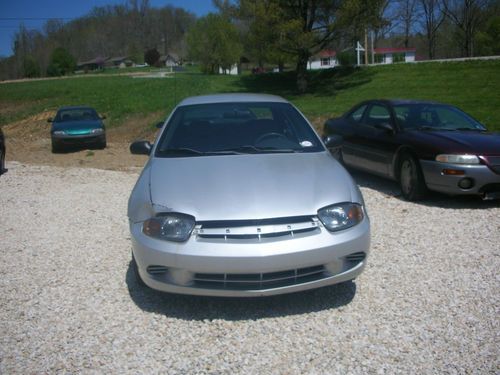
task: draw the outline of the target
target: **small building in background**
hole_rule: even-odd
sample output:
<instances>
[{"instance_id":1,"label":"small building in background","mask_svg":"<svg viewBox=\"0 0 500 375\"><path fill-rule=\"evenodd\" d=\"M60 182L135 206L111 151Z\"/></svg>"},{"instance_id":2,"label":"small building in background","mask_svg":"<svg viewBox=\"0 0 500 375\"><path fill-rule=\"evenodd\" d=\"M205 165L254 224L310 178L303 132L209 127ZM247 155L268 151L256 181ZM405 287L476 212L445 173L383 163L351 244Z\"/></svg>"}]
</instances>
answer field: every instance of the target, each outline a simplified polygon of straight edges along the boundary
<instances>
[{"instance_id":1,"label":"small building in background","mask_svg":"<svg viewBox=\"0 0 500 375\"><path fill-rule=\"evenodd\" d=\"M310 58L308 64L308 70L327 69L332 68L338 65L338 62L336 56L336 51L332 50L323 50Z\"/></svg>"},{"instance_id":2,"label":"small building in background","mask_svg":"<svg viewBox=\"0 0 500 375\"><path fill-rule=\"evenodd\" d=\"M229 69L225 69L220 66L219 67L219 74L230 75L238 75L240 72L238 64L233 64Z\"/></svg>"},{"instance_id":3,"label":"small building in background","mask_svg":"<svg viewBox=\"0 0 500 375\"><path fill-rule=\"evenodd\" d=\"M401 62L414 62L415 60L416 48L374 48L374 62L380 64L389 64Z\"/></svg>"},{"instance_id":4,"label":"small building in background","mask_svg":"<svg viewBox=\"0 0 500 375\"><path fill-rule=\"evenodd\" d=\"M168 67L176 67L180 64L180 60L178 55L174 53L168 53L168 54L161 56L159 60L160 64L160 65Z\"/></svg>"},{"instance_id":5,"label":"small building in background","mask_svg":"<svg viewBox=\"0 0 500 375\"><path fill-rule=\"evenodd\" d=\"M112 67L118 68L122 68L129 67L133 65L133 61L127 56L120 56L118 57L114 57L108 58L105 62L105 67L114 68Z\"/></svg>"}]
</instances>

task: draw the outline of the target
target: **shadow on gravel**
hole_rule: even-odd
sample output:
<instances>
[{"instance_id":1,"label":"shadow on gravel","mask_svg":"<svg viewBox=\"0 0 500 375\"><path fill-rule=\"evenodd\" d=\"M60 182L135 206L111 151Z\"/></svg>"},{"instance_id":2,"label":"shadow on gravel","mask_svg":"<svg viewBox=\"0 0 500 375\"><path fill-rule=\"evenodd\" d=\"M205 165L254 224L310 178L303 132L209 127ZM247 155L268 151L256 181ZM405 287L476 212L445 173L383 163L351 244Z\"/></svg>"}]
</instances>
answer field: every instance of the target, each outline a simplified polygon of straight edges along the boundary
<instances>
[{"instance_id":1,"label":"shadow on gravel","mask_svg":"<svg viewBox=\"0 0 500 375\"><path fill-rule=\"evenodd\" d=\"M348 282L305 292L269 297L241 298L228 298L178 295L159 292L137 284L131 261L126 274L126 281L131 298L138 307L145 311L185 320L206 320L221 319L232 321L277 317L314 312L337 308L349 304L355 296L357 285L353 282Z\"/></svg>"},{"instance_id":2,"label":"shadow on gravel","mask_svg":"<svg viewBox=\"0 0 500 375\"><path fill-rule=\"evenodd\" d=\"M488 209L494 207L500 206L500 200L492 201L484 201L478 196L450 196L434 192L428 192L427 196L424 200L411 203L431 207L450 209ZM402 195L398 183L394 181L380 177L361 171L350 168L347 168L349 172L360 187L374 189L388 196L407 202Z\"/></svg>"}]
</instances>

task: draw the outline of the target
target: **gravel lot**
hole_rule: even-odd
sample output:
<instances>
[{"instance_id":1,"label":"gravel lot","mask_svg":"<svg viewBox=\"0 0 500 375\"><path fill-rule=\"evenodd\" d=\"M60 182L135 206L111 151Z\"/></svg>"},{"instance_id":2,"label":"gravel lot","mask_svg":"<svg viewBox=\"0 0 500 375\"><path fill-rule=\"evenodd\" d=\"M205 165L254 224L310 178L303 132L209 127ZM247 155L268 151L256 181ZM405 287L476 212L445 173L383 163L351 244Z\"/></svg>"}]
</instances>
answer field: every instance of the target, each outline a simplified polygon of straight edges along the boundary
<instances>
[{"instance_id":1,"label":"gravel lot","mask_svg":"<svg viewBox=\"0 0 500 375\"><path fill-rule=\"evenodd\" d=\"M250 373L254 374L351 373L500 373L500 313L500 208L498 203L434 196L420 205L400 200L396 184L362 174L353 174L362 189L372 221L372 251L365 273L354 282L305 293L260 299L221 299L168 295L142 289L136 285L130 267L130 243L126 214L126 201L139 173L26 165L11 162L8 173L0 178L0 373L77 373L81 372L136 373Z\"/></svg>"}]
</instances>

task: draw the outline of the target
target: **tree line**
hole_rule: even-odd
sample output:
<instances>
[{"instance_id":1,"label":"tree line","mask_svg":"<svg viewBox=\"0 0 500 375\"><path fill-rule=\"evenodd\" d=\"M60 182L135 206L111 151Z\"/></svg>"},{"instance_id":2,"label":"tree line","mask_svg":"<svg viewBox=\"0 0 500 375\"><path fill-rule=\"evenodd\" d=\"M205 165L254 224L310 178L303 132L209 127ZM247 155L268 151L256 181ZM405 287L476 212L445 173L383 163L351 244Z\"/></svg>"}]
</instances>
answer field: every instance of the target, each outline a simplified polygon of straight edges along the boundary
<instances>
[{"instance_id":1,"label":"tree line","mask_svg":"<svg viewBox=\"0 0 500 375\"><path fill-rule=\"evenodd\" d=\"M325 49L336 49L338 59L348 62L357 41L364 43L367 34L373 38L375 47L417 47L418 56L428 59L500 54L500 0L212 0L218 12L197 19L195 15L182 9L169 6L158 8L151 7L148 0L130 0L125 4L96 8L87 15L67 23L51 19L40 32L21 27L13 39L13 56L0 61L0 79L32 76L66 74L78 60L90 59L100 56L127 56L136 62L142 62L146 51L155 56L172 52L200 63L205 73L217 73L220 68L227 69L237 62L246 61L257 67L274 66L281 70L287 67L296 70L297 87L299 91L307 91L307 63L312 56Z\"/></svg>"}]
</instances>

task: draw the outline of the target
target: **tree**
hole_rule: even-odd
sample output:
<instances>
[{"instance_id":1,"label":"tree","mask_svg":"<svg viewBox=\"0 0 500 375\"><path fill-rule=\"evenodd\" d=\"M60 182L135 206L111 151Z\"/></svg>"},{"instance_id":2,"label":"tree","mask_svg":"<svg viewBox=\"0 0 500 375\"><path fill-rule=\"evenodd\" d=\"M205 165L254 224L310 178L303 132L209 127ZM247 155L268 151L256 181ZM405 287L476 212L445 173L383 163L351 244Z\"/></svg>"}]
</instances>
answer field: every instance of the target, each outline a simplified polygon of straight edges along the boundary
<instances>
[{"instance_id":1,"label":"tree","mask_svg":"<svg viewBox=\"0 0 500 375\"><path fill-rule=\"evenodd\" d=\"M30 78L39 77L40 75L40 69L38 64L34 57L30 55L29 55L24 58L23 65L23 73L24 77Z\"/></svg>"},{"instance_id":2,"label":"tree","mask_svg":"<svg viewBox=\"0 0 500 375\"><path fill-rule=\"evenodd\" d=\"M409 41L412 30L415 22L418 16L418 4L417 0L398 0L397 18L403 30L404 42L404 47L407 48L409 47Z\"/></svg>"},{"instance_id":3,"label":"tree","mask_svg":"<svg viewBox=\"0 0 500 375\"><path fill-rule=\"evenodd\" d=\"M223 69L230 69L234 64L239 62L243 50L241 44L237 30L226 16L211 13L197 21L194 26L188 33L187 37L188 53L190 58L201 63L202 70L207 73L213 74L217 73L219 67Z\"/></svg>"},{"instance_id":4,"label":"tree","mask_svg":"<svg viewBox=\"0 0 500 375\"><path fill-rule=\"evenodd\" d=\"M73 57L66 49L62 47L58 47L53 51L51 56L50 63L47 69L47 74L50 76L56 76L65 75L74 71L76 67L76 63Z\"/></svg>"},{"instance_id":5,"label":"tree","mask_svg":"<svg viewBox=\"0 0 500 375\"><path fill-rule=\"evenodd\" d=\"M445 18L445 14L440 8L437 0L420 0L421 5L423 14L423 26L425 31L425 35L427 43L428 53L428 58L432 60L435 56L436 44L437 39L438 31L443 22Z\"/></svg>"},{"instance_id":6,"label":"tree","mask_svg":"<svg viewBox=\"0 0 500 375\"><path fill-rule=\"evenodd\" d=\"M487 0L443 0L444 10L445 15L453 22L459 32L458 36L461 45L462 55L468 57L472 57L474 54L473 41L479 26L485 17L484 16L483 10L487 4Z\"/></svg>"},{"instance_id":7,"label":"tree","mask_svg":"<svg viewBox=\"0 0 500 375\"><path fill-rule=\"evenodd\" d=\"M156 48L155 48L147 50L144 54L144 60L148 65L153 66L158 62L160 58L160 54L157 50Z\"/></svg>"},{"instance_id":8,"label":"tree","mask_svg":"<svg viewBox=\"0 0 500 375\"><path fill-rule=\"evenodd\" d=\"M336 32L343 28L349 27L353 22L367 26L373 23L377 15L381 0L353 0L349 1L333 0L262 0L258 1L244 0L239 0L234 8L239 9L239 16L250 24L250 29L257 33L263 33L264 40L272 40L271 49L287 53L296 63L297 87L300 92L305 92L307 88L307 65L310 57L328 46L332 41ZM259 36L252 36L254 40L253 48L260 48L261 41ZM218 0L223 6L227 6L229 2ZM273 11L263 11L263 6ZM273 25L270 27L264 27L269 24ZM272 33L264 37L265 33Z\"/></svg>"}]
</instances>

